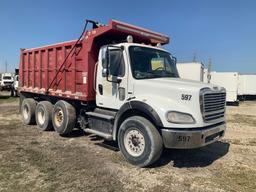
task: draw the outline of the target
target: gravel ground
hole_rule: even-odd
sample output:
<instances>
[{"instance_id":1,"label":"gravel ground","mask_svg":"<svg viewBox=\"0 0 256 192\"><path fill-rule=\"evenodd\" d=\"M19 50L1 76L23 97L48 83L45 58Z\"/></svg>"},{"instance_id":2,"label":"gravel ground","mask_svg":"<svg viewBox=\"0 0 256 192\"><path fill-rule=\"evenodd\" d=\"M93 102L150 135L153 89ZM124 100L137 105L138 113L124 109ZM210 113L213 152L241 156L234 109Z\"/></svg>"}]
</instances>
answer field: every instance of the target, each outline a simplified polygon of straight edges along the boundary
<instances>
[{"instance_id":1,"label":"gravel ground","mask_svg":"<svg viewBox=\"0 0 256 192\"><path fill-rule=\"evenodd\" d=\"M115 143L102 141L102 139L93 135L88 135L76 129L69 137L61 137L53 131L43 132L37 129L36 126L26 126L22 124L20 116L18 112L18 99L8 98L8 96L0 96L0 191L39 191L122 191L194 191L214 192L219 191L256 191L256 102L242 102L239 107L233 106L227 107L227 131L225 137L220 141L203 148L194 150L164 150L162 157L155 165L149 168L137 168L127 163L123 158Z\"/></svg>"}]
</instances>

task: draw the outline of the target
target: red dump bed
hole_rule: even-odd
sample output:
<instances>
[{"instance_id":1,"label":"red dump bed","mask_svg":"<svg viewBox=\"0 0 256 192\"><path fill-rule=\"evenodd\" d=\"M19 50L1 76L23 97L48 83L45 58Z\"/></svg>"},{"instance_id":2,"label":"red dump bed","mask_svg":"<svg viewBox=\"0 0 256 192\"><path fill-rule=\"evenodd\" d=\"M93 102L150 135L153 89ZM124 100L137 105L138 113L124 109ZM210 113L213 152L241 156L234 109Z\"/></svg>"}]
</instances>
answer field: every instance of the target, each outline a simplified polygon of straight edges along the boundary
<instances>
[{"instance_id":1,"label":"red dump bed","mask_svg":"<svg viewBox=\"0 0 256 192\"><path fill-rule=\"evenodd\" d=\"M73 50L71 54L69 54L77 40L70 41L31 49L21 49L19 71L20 83L19 92L27 92L39 94L45 94L60 97L62 97L84 101L91 101L95 99L94 82L94 76L95 64L96 64L100 47L104 45L125 40L128 35L132 35L135 42L142 43L140 42L153 44L160 43L165 44L169 42L169 38L161 34L157 33L138 27L114 20L111 20L108 25L89 30L85 32L81 40Z\"/></svg>"}]
</instances>

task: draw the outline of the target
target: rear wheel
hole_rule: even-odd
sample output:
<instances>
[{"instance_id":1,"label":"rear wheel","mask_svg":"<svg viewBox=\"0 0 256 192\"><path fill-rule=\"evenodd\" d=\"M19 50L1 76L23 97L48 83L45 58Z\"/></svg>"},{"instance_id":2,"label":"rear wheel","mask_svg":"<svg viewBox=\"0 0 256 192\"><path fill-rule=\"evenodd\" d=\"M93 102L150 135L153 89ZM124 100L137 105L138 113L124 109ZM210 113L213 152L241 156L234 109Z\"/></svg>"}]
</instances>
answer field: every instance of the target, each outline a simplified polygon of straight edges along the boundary
<instances>
[{"instance_id":1,"label":"rear wheel","mask_svg":"<svg viewBox=\"0 0 256 192\"><path fill-rule=\"evenodd\" d=\"M22 101L21 110L21 112L24 124L28 125L35 124L35 117L36 101L34 99L30 98L27 98Z\"/></svg>"},{"instance_id":2,"label":"rear wheel","mask_svg":"<svg viewBox=\"0 0 256 192\"><path fill-rule=\"evenodd\" d=\"M10 89L11 93L10 96L13 97L15 96L15 93L13 88Z\"/></svg>"},{"instance_id":3,"label":"rear wheel","mask_svg":"<svg viewBox=\"0 0 256 192\"><path fill-rule=\"evenodd\" d=\"M18 91L16 90L14 90L14 97L18 97Z\"/></svg>"},{"instance_id":4,"label":"rear wheel","mask_svg":"<svg viewBox=\"0 0 256 192\"><path fill-rule=\"evenodd\" d=\"M53 105L48 101L42 101L38 103L36 107L36 111L35 114L37 126L42 130L45 131L51 130L53 128L52 123L52 115Z\"/></svg>"},{"instance_id":5,"label":"rear wheel","mask_svg":"<svg viewBox=\"0 0 256 192\"><path fill-rule=\"evenodd\" d=\"M144 167L148 166L152 164L157 160L158 160L162 153L163 145L162 139L159 133L155 127L150 121L143 117L139 116L133 116L124 121L121 126L118 132L118 141L119 147L122 153L126 160L132 164L140 167Z\"/></svg>"},{"instance_id":6,"label":"rear wheel","mask_svg":"<svg viewBox=\"0 0 256 192\"><path fill-rule=\"evenodd\" d=\"M75 126L76 122L76 112L74 107L66 101L60 100L54 106L53 112L52 115L52 120L53 126L56 132L58 132L60 135L64 135L63 136L68 134L72 131Z\"/></svg>"}]
</instances>

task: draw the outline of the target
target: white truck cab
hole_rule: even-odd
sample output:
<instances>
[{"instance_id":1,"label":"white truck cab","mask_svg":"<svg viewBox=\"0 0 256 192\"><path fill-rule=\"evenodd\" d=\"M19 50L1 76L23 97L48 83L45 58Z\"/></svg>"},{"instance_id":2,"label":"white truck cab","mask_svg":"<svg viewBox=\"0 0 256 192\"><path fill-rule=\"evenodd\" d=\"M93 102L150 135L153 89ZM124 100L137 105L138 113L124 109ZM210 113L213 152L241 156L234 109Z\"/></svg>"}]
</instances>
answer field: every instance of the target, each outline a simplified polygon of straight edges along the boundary
<instances>
[{"instance_id":1,"label":"white truck cab","mask_svg":"<svg viewBox=\"0 0 256 192\"><path fill-rule=\"evenodd\" d=\"M2 73L1 75L0 90L7 90L11 89L11 86L13 82L13 77L11 73Z\"/></svg>"},{"instance_id":2,"label":"white truck cab","mask_svg":"<svg viewBox=\"0 0 256 192\"><path fill-rule=\"evenodd\" d=\"M154 125L160 133L164 146L168 148L195 148L205 146L218 140L225 135L225 98L226 94L224 88L196 81L180 79L176 67L176 60L170 53L159 47L133 43L122 43L119 44L101 47L97 66L96 95L96 102L97 106L107 109L115 109L117 112L130 110L135 114L141 115L139 111L143 111L145 115ZM138 143L143 143L145 139L141 135L134 124L134 128L125 135L130 138L130 144L125 145L126 139L119 141L120 148L124 147L132 155L139 155ZM132 142L134 138L137 138L137 144ZM113 139L117 139L117 134L114 134Z\"/></svg>"}]
</instances>

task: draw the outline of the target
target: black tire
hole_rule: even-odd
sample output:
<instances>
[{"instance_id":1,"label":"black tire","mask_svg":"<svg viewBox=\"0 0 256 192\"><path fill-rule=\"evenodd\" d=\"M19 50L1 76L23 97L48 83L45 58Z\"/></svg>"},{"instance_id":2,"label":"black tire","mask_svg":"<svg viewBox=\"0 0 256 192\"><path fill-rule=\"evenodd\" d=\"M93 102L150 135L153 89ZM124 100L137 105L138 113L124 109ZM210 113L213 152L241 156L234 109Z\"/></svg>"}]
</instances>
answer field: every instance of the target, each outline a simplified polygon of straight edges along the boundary
<instances>
[{"instance_id":1,"label":"black tire","mask_svg":"<svg viewBox=\"0 0 256 192\"><path fill-rule=\"evenodd\" d=\"M16 97L18 97L18 93L17 90L14 90L13 92L13 96Z\"/></svg>"},{"instance_id":2,"label":"black tire","mask_svg":"<svg viewBox=\"0 0 256 192\"><path fill-rule=\"evenodd\" d=\"M36 101L34 99L30 98L27 98L22 100L21 109L21 113L24 124L29 125L34 125L36 121L35 122L35 117Z\"/></svg>"},{"instance_id":3,"label":"black tire","mask_svg":"<svg viewBox=\"0 0 256 192\"><path fill-rule=\"evenodd\" d=\"M134 116L125 120L121 125L118 132L118 142L119 148L121 151L125 159L130 163L137 166L141 167L145 167L150 165L157 161L161 155L163 148L163 142L161 137L158 131L155 127L150 121L143 117L139 116ZM143 150L137 150L142 154L132 155L131 153L137 153L136 144L132 145L128 144L130 146L128 147L127 147L127 143L125 138L129 138L133 137L135 136L128 137L128 135L133 132L136 132L144 137L141 143L139 140L139 144L142 143L141 146L144 146ZM131 138L130 142L133 143L133 141ZM139 134L138 138L139 137L143 138ZM134 147L136 151L136 152L134 152ZM129 143L129 139L128 139L128 143Z\"/></svg>"},{"instance_id":4,"label":"black tire","mask_svg":"<svg viewBox=\"0 0 256 192\"><path fill-rule=\"evenodd\" d=\"M16 89L15 93L15 97L19 97L20 95L20 94Z\"/></svg>"},{"instance_id":5,"label":"black tire","mask_svg":"<svg viewBox=\"0 0 256 192\"><path fill-rule=\"evenodd\" d=\"M42 101L37 104L35 113L36 123L39 129L40 129L44 131L48 131L53 129L52 120L52 116L53 104L48 101Z\"/></svg>"},{"instance_id":6,"label":"black tire","mask_svg":"<svg viewBox=\"0 0 256 192\"><path fill-rule=\"evenodd\" d=\"M62 136L64 136L68 134L72 131L75 126L76 122L76 111L74 107L66 101L60 100L54 106L54 108L52 114L52 123L55 130L58 133Z\"/></svg>"},{"instance_id":7,"label":"black tire","mask_svg":"<svg viewBox=\"0 0 256 192\"><path fill-rule=\"evenodd\" d=\"M15 96L15 94L14 89L10 88L12 89L9 91L11 91L11 95L9 96L13 97Z\"/></svg>"},{"instance_id":8,"label":"black tire","mask_svg":"<svg viewBox=\"0 0 256 192\"><path fill-rule=\"evenodd\" d=\"M22 94L20 94L19 101L19 111L21 114L21 109L24 98L25 99L27 98Z\"/></svg>"}]
</instances>

